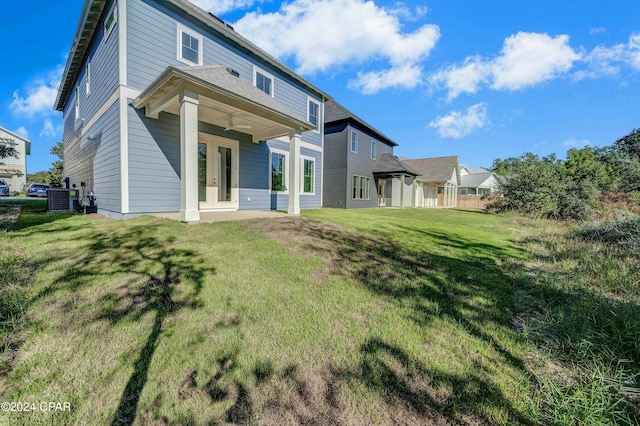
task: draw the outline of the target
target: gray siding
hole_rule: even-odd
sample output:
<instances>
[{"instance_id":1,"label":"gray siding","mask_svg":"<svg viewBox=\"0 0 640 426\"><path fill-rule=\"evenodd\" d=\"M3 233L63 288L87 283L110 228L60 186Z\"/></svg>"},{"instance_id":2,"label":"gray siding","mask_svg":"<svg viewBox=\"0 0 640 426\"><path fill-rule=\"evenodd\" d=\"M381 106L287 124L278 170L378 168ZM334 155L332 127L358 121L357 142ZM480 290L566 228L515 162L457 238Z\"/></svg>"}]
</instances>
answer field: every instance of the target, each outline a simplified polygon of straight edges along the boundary
<instances>
[{"instance_id":1,"label":"gray siding","mask_svg":"<svg viewBox=\"0 0 640 426\"><path fill-rule=\"evenodd\" d=\"M129 105L128 110L129 134L129 185L130 213L169 212L179 211L181 198L180 171L179 116L166 113L161 113L158 120L145 117L142 110L137 110Z\"/></svg>"},{"instance_id":2,"label":"gray siding","mask_svg":"<svg viewBox=\"0 0 640 426\"><path fill-rule=\"evenodd\" d=\"M107 111L81 139L78 134L65 131L64 139L65 149L65 174L70 180L71 185L75 184L77 188L81 188L80 183L85 181L87 193L93 190L96 196L99 209L115 212L120 212L121 199L120 156L119 105L116 101ZM74 125L66 123L73 120L72 116L65 119L65 127ZM93 136L91 141L89 135Z\"/></svg>"},{"instance_id":3,"label":"gray siding","mask_svg":"<svg viewBox=\"0 0 640 426\"><path fill-rule=\"evenodd\" d=\"M314 94L309 93L298 84L272 68L252 58L250 54L208 32L207 28L197 23L191 22L169 9L152 0L128 0L128 7L128 49L127 53L128 69L127 81L129 86L143 91L167 66L186 66L177 57L177 23L181 24L204 36L203 57L203 65L224 65L237 71L241 77L253 84L253 68L254 64L274 76L274 89L275 99L284 104L303 117L307 117L307 95L311 96L322 105L320 99ZM303 141L322 147L322 116L320 116L320 132L305 132L302 136Z\"/></svg>"},{"instance_id":4,"label":"gray siding","mask_svg":"<svg viewBox=\"0 0 640 426\"><path fill-rule=\"evenodd\" d=\"M323 190L324 194L323 203L323 207L346 208L347 187L346 142L346 126L341 129L331 129L330 133L325 134L324 157Z\"/></svg>"},{"instance_id":5,"label":"gray siding","mask_svg":"<svg viewBox=\"0 0 640 426\"><path fill-rule=\"evenodd\" d=\"M358 208L377 207L377 201L376 190L374 182L373 170L376 164L376 159L371 158L371 141L375 139L380 148L383 144L358 128L348 125L346 130L346 141L347 147L346 151L347 159L347 182L348 188L346 204L346 208ZM371 186L370 190L371 196L369 200L354 200L352 197L352 176L354 175L369 177L371 181ZM354 131L358 133L358 148L357 153L351 152L351 135ZM377 155L381 155L378 148Z\"/></svg>"}]
</instances>

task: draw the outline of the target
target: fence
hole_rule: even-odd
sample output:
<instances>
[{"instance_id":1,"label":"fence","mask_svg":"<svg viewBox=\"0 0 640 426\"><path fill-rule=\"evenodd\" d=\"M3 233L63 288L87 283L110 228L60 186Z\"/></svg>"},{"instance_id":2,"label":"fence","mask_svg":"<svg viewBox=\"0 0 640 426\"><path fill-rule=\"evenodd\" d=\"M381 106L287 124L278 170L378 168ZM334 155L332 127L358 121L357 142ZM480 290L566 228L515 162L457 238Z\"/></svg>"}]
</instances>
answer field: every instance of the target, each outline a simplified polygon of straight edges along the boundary
<instances>
[{"instance_id":1,"label":"fence","mask_svg":"<svg viewBox=\"0 0 640 426\"><path fill-rule=\"evenodd\" d=\"M473 208L484 209L488 201L487 199L483 200L481 195L467 195L457 194L457 208Z\"/></svg>"}]
</instances>

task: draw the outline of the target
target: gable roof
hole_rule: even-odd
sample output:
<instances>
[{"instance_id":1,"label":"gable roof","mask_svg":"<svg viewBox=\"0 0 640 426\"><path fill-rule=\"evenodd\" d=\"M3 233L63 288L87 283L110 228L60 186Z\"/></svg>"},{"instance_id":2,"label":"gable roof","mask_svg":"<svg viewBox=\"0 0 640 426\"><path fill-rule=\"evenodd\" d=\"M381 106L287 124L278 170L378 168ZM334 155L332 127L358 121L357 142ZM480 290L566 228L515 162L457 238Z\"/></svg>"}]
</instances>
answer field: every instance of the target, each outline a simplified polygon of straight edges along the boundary
<instances>
[{"instance_id":1,"label":"gable roof","mask_svg":"<svg viewBox=\"0 0 640 426\"><path fill-rule=\"evenodd\" d=\"M400 160L396 157L389 153L383 153L378 159L374 168L372 172L374 174L394 174L398 173L407 174L415 176L418 176L420 173L409 166Z\"/></svg>"},{"instance_id":2,"label":"gable roof","mask_svg":"<svg viewBox=\"0 0 640 426\"><path fill-rule=\"evenodd\" d=\"M359 117L348 110L334 100L329 100L325 102L324 115L324 120L325 126L343 123L351 123L373 135L380 140L392 146L398 146L398 144Z\"/></svg>"},{"instance_id":3,"label":"gable roof","mask_svg":"<svg viewBox=\"0 0 640 426\"><path fill-rule=\"evenodd\" d=\"M176 8L184 14L203 24L218 36L252 54L310 90L316 93L324 100L331 99L329 95L293 71L277 59L234 31L232 27L212 14L186 0L165 0L164 3L168 3ZM96 32L98 23L108 0L86 0L83 9L79 23L65 67L54 106L55 110L62 111L72 92L83 62L87 54L92 39Z\"/></svg>"},{"instance_id":4,"label":"gable roof","mask_svg":"<svg viewBox=\"0 0 640 426\"><path fill-rule=\"evenodd\" d=\"M458 184L460 183L461 179L457 156L447 156L445 157L428 158L409 160L404 160L405 163L420 173L418 177L421 181L436 182L445 182L450 180L453 173L455 172Z\"/></svg>"},{"instance_id":5,"label":"gable roof","mask_svg":"<svg viewBox=\"0 0 640 426\"><path fill-rule=\"evenodd\" d=\"M25 144L25 154L30 156L31 152L31 141L25 138L0 126L0 132L3 132L12 137L8 138L0 137L0 142L15 142L15 140L11 140L12 138L16 138L24 142Z\"/></svg>"},{"instance_id":6,"label":"gable roof","mask_svg":"<svg viewBox=\"0 0 640 426\"><path fill-rule=\"evenodd\" d=\"M493 176L497 179L494 173L490 172L485 173L477 173L466 175L461 176L461 182L460 186L465 187L471 187L475 188L479 187L489 179Z\"/></svg>"}]
</instances>

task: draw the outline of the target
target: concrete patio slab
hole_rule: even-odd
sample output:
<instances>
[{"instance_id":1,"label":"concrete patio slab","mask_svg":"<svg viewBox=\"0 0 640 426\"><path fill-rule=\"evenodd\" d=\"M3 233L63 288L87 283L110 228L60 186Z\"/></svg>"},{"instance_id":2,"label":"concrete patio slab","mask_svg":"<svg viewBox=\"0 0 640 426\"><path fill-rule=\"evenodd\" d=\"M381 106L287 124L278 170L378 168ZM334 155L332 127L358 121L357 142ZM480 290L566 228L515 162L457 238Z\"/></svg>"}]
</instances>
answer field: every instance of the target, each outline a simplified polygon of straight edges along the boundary
<instances>
[{"instance_id":1,"label":"concrete patio slab","mask_svg":"<svg viewBox=\"0 0 640 426\"><path fill-rule=\"evenodd\" d=\"M247 210L240 210L236 211L200 212L200 223L208 223L230 221L248 220L262 218L271 218L288 217L286 213L275 211ZM179 212L171 213L157 213L152 216L174 220L180 220L180 216Z\"/></svg>"}]
</instances>

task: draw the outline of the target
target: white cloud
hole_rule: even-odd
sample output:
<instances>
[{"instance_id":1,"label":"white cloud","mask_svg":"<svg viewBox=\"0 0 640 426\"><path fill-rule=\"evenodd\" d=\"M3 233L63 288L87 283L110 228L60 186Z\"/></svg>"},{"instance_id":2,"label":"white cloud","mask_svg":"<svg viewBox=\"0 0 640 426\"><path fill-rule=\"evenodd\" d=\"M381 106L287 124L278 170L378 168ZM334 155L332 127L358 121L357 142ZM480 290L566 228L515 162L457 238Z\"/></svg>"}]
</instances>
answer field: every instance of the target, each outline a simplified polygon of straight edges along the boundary
<instances>
[{"instance_id":1,"label":"white cloud","mask_svg":"<svg viewBox=\"0 0 640 426\"><path fill-rule=\"evenodd\" d=\"M471 106L464 111L466 112L453 111L446 115L438 118L429 123L429 127L436 129L440 137L457 139L469 135L475 130L483 127L488 124L487 109L487 104L483 102Z\"/></svg>"},{"instance_id":2,"label":"white cloud","mask_svg":"<svg viewBox=\"0 0 640 426\"><path fill-rule=\"evenodd\" d=\"M574 139L570 139L563 142L563 146L567 148L583 148L587 146L590 146L591 142L590 141L586 139L578 140Z\"/></svg>"},{"instance_id":3,"label":"white cloud","mask_svg":"<svg viewBox=\"0 0 640 426\"><path fill-rule=\"evenodd\" d=\"M583 60L585 68L575 72L573 76L576 80L589 78L593 79L605 76L613 76L618 74L624 66L640 71L640 33L634 33L629 38L628 43L620 43L609 47L602 45L597 46L589 52L585 54Z\"/></svg>"},{"instance_id":4,"label":"white cloud","mask_svg":"<svg viewBox=\"0 0 640 426\"><path fill-rule=\"evenodd\" d=\"M241 34L254 41L271 54L280 58L292 58L299 72L305 74L332 70L337 66L361 66L371 62L388 64L377 70L362 70L350 86L371 93L390 87L414 88L423 78L420 62L427 58L440 36L439 26L426 24L411 33L404 33L398 15L398 9L389 10L377 6L373 1L353 0L294 0L289 3L283 3L279 11L272 13L251 12L234 24L234 28Z\"/></svg>"},{"instance_id":5,"label":"white cloud","mask_svg":"<svg viewBox=\"0 0 640 426\"><path fill-rule=\"evenodd\" d=\"M13 132L25 138L28 138L29 134L29 132L24 126L21 126Z\"/></svg>"},{"instance_id":6,"label":"white cloud","mask_svg":"<svg viewBox=\"0 0 640 426\"><path fill-rule=\"evenodd\" d=\"M13 100L10 107L14 114L25 116L30 118L37 114L49 114L53 113L54 103L56 98L61 77L63 70L63 66L59 66L54 70L49 73L48 78L35 81L26 91L26 96L20 96L20 90L15 90L13 94Z\"/></svg>"},{"instance_id":7,"label":"white cloud","mask_svg":"<svg viewBox=\"0 0 640 426\"><path fill-rule=\"evenodd\" d=\"M547 34L520 32L505 39L500 55L489 59L478 56L467 57L461 65L455 65L435 73L430 78L431 85L437 87L444 86L448 92L448 99L451 100L463 93L476 93L484 84L496 90L507 90L514 91L534 86L557 77L568 72L581 56L569 46L569 37L565 35L552 37Z\"/></svg>"},{"instance_id":8,"label":"white cloud","mask_svg":"<svg viewBox=\"0 0 640 426\"><path fill-rule=\"evenodd\" d=\"M193 3L205 10L212 13L217 14L221 14L235 10L241 9L245 9L255 4L262 2L259 0L189 0Z\"/></svg>"},{"instance_id":9,"label":"white cloud","mask_svg":"<svg viewBox=\"0 0 640 426\"><path fill-rule=\"evenodd\" d=\"M591 29L590 28L589 34L591 35L603 33L607 32L605 27L595 27Z\"/></svg>"},{"instance_id":10,"label":"white cloud","mask_svg":"<svg viewBox=\"0 0 640 426\"><path fill-rule=\"evenodd\" d=\"M47 118L44 122L43 128L38 136L43 137L50 137L52 138L57 136L62 133L62 131L61 126L54 126L54 125L51 119Z\"/></svg>"}]
</instances>

